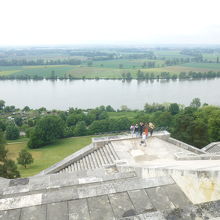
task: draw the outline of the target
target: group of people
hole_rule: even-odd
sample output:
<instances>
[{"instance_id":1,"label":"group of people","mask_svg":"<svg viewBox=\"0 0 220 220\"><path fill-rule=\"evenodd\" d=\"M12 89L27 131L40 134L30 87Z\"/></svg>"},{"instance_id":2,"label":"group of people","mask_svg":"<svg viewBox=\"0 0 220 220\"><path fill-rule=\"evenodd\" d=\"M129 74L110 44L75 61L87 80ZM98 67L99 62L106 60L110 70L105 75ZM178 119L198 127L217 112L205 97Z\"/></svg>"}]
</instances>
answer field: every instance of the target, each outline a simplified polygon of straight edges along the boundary
<instances>
[{"instance_id":1,"label":"group of people","mask_svg":"<svg viewBox=\"0 0 220 220\"><path fill-rule=\"evenodd\" d=\"M148 136L149 132L152 137L152 135L155 127L154 124L152 122L146 123L140 122L139 124L131 125L130 130L132 137L142 137L140 144L140 145L144 144L146 147L146 140Z\"/></svg>"}]
</instances>

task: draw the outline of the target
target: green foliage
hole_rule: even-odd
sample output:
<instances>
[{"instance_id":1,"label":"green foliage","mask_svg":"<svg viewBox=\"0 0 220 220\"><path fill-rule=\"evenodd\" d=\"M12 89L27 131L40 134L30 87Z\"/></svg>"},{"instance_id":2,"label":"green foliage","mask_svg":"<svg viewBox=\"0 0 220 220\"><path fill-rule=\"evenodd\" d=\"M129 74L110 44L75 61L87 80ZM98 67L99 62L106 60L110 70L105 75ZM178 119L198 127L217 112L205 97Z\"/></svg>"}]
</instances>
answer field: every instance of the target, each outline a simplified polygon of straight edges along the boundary
<instances>
[{"instance_id":1,"label":"green foliage","mask_svg":"<svg viewBox=\"0 0 220 220\"><path fill-rule=\"evenodd\" d=\"M210 141L220 141L220 109L216 110L215 110L209 115L208 124L208 131L210 139Z\"/></svg>"},{"instance_id":2,"label":"green foliage","mask_svg":"<svg viewBox=\"0 0 220 220\"><path fill-rule=\"evenodd\" d=\"M0 119L0 131L5 131L6 127L6 125L5 121Z\"/></svg>"},{"instance_id":3,"label":"green foliage","mask_svg":"<svg viewBox=\"0 0 220 220\"><path fill-rule=\"evenodd\" d=\"M0 164L0 176L2 177L11 179L20 177L20 174L14 161L12 160L7 160L2 164Z\"/></svg>"},{"instance_id":4,"label":"green foliage","mask_svg":"<svg viewBox=\"0 0 220 220\"><path fill-rule=\"evenodd\" d=\"M17 167L14 161L7 159L7 152L8 152L5 147L5 140L2 133L0 133L0 177L9 178L16 178L20 177L20 175L18 171L17 172Z\"/></svg>"},{"instance_id":5,"label":"green foliage","mask_svg":"<svg viewBox=\"0 0 220 220\"><path fill-rule=\"evenodd\" d=\"M144 107L144 111L147 113L150 113L158 111L164 111L165 110L165 106L161 104L155 103L154 103L151 105L147 103L146 103Z\"/></svg>"},{"instance_id":6,"label":"green foliage","mask_svg":"<svg viewBox=\"0 0 220 220\"><path fill-rule=\"evenodd\" d=\"M27 106L25 106L22 110L22 111L29 112L30 110L31 109Z\"/></svg>"},{"instance_id":7,"label":"green foliage","mask_svg":"<svg viewBox=\"0 0 220 220\"><path fill-rule=\"evenodd\" d=\"M2 110L3 109L5 105L5 101L1 100L0 101L0 110Z\"/></svg>"},{"instance_id":8,"label":"green foliage","mask_svg":"<svg viewBox=\"0 0 220 220\"><path fill-rule=\"evenodd\" d=\"M79 121L76 125L75 129L74 130L74 135L77 136L82 136L87 134L87 132L86 123L83 121Z\"/></svg>"},{"instance_id":9,"label":"green foliage","mask_svg":"<svg viewBox=\"0 0 220 220\"><path fill-rule=\"evenodd\" d=\"M18 164L20 164L26 168L27 166L28 165L32 163L33 163L33 158L31 154L32 153L29 153L26 149L22 149L19 153L19 157L17 158Z\"/></svg>"},{"instance_id":10,"label":"green foliage","mask_svg":"<svg viewBox=\"0 0 220 220\"><path fill-rule=\"evenodd\" d=\"M73 126L77 124L77 122L82 121L84 121L86 118L85 114L81 113L76 113L78 114L74 113L71 113L67 118L67 125L69 126Z\"/></svg>"},{"instance_id":11,"label":"green foliage","mask_svg":"<svg viewBox=\"0 0 220 220\"><path fill-rule=\"evenodd\" d=\"M139 112L135 118L134 123L134 124L142 122L149 122L150 121L150 117L149 114L143 113L145 112L140 112L140 114Z\"/></svg>"},{"instance_id":12,"label":"green foliage","mask_svg":"<svg viewBox=\"0 0 220 220\"><path fill-rule=\"evenodd\" d=\"M0 162L4 162L6 158L7 154L8 151L6 150L5 145L6 142L3 135L3 132L0 132Z\"/></svg>"},{"instance_id":13,"label":"green foliage","mask_svg":"<svg viewBox=\"0 0 220 220\"><path fill-rule=\"evenodd\" d=\"M21 117L15 117L14 120L16 125L20 127L22 126L23 122L23 121Z\"/></svg>"},{"instance_id":14,"label":"green foliage","mask_svg":"<svg viewBox=\"0 0 220 220\"><path fill-rule=\"evenodd\" d=\"M56 116L45 116L37 122L36 126L32 133L31 133L29 142L28 143L28 147L33 148L38 148L44 145L52 143L56 139L62 137L63 137L65 124L64 123L60 117Z\"/></svg>"},{"instance_id":15,"label":"green foliage","mask_svg":"<svg viewBox=\"0 0 220 220\"><path fill-rule=\"evenodd\" d=\"M179 113L179 105L176 103L171 103L169 107L169 112L173 115L175 115Z\"/></svg>"},{"instance_id":16,"label":"green foliage","mask_svg":"<svg viewBox=\"0 0 220 220\"><path fill-rule=\"evenodd\" d=\"M190 107L197 108L199 108L201 106L201 102L199 98L194 98L190 104Z\"/></svg>"},{"instance_id":17,"label":"green foliage","mask_svg":"<svg viewBox=\"0 0 220 220\"><path fill-rule=\"evenodd\" d=\"M109 112L115 112L114 108L112 106L108 105L107 107L106 105L106 111Z\"/></svg>"},{"instance_id":18,"label":"green foliage","mask_svg":"<svg viewBox=\"0 0 220 220\"><path fill-rule=\"evenodd\" d=\"M15 124L11 122L11 123L8 124L6 128L6 139L10 140L14 140L18 138L19 138L19 130Z\"/></svg>"}]
</instances>

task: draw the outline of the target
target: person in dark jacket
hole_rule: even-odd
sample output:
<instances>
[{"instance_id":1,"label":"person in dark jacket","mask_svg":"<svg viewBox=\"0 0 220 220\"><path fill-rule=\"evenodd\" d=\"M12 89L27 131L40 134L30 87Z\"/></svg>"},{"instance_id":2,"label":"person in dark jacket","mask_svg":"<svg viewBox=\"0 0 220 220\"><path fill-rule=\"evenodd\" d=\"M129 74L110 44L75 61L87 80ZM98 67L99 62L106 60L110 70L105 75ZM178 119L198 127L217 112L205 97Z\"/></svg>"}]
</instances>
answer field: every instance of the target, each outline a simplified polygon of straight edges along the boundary
<instances>
[{"instance_id":1,"label":"person in dark jacket","mask_svg":"<svg viewBox=\"0 0 220 220\"><path fill-rule=\"evenodd\" d=\"M144 123L142 122L140 122L139 131L140 136L142 136L142 135L144 128Z\"/></svg>"},{"instance_id":2,"label":"person in dark jacket","mask_svg":"<svg viewBox=\"0 0 220 220\"><path fill-rule=\"evenodd\" d=\"M134 132L136 137L138 137L139 127L137 123L134 128Z\"/></svg>"}]
</instances>

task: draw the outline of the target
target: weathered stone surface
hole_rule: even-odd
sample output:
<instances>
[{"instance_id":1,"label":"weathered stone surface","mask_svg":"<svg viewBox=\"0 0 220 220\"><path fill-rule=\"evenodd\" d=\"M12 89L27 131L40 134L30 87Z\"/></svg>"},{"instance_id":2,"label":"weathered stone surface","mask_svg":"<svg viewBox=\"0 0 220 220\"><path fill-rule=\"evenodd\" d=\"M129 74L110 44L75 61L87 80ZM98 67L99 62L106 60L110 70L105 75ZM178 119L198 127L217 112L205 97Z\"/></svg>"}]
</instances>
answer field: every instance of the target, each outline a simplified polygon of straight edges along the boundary
<instances>
[{"instance_id":1,"label":"weathered stone surface","mask_svg":"<svg viewBox=\"0 0 220 220\"><path fill-rule=\"evenodd\" d=\"M7 211L0 211L0 220L7 220Z\"/></svg>"},{"instance_id":2,"label":"weathered stone surface","mask_svg":"<svg viewBox=\"0 0 220 220\"><path fill-rule=\"evenodd\" d=\"M146 189L146 191L154 207L158 210L170 209L175 208L174 204L170 201L167 195L165 189L164 191L163 187L154 187L156 188L152 188Z\"/></svg>"},{"instance_id":3,"label":"weathered stone surface","mask_svg":"<svg viewBox=\"0 0 220 220\"><path fill-rule=\"evenodd\" d=\"M96 219L103 220L114 220L115 218L113 213L112 208L109 201L108 196L97 196L99 197L88 198L88 205L89 209L90 217L91 220L98 220Z\"/></svg>"},{"instance_id":4,"label":"weathered stone surface","mask_svg":"<svg viewBox=\"0 0 220 220\"><path fill-rule=\"evenodd\" d=\"M201 204L198 205L198 207L202 212L202 217L207 218L213 218L220 217L220 201L216 201L214 202L209 202Z\"/></svg>"},{"instance_id":5,"label":"weathered stone surface","mask_svg":"<svg viewBox=\"0 0 220 220\"><path fill-rule=\"evenodd\" d=\"M13 210L3 211L2 213L0 210L0 220L20 220L20 218L21 210L19 209L15 209Z\"/></svg>"},{"instance_id":6,"label":"weathered stone surface","mask_svg":"<svg viewBox=\"0 0 220 220\"><path fill-rule=\"evenodd\" d=\"M144 190L136 190L132 191L129 191L128 193L133 204L138 214L140 214L151 210L152 211L154 209L152 204L151 204L150 200L148 196Z\"/></svg>"},{"instance_id":7,"label":"weathered stone surface","mask_svg":"<svg viewBox=\"0 0 220 220\"><path fill-rule=\"evenodd\" d=\"M159 186L161 186L174 183L174 181L168 176L162 176L164 177L148 178L144 179L137 177L138 178L122 179L114 182L114 187L116 190L116 192L121 192L131 190L141 189L154 187Z\"/></svg>"},{"instance_id":8,"label":"weathered stone surface","mask_svg":"<svg viewBox=\"0 0 220 220\"><path fill-rule=\"evenodd\" d=\"M198 206L190 205L192 206L185 207L182 209L180 209L166 210L163 211L163 215L166 219L171 220L181 219L182 220L203 220L208 218L203 218L202 211Z\"/></svg>"},{"instance_id":9,"label":"weathered stone surface","mask_svg":"<svg viewBox=\"0 0 220 220\"><path fill-rule=\"evenodd\" d=\"M137 214L137 213L127 193L125 192L122 193L110 194L109 197L112 208L114 213L117 218L133 216Z\"/></svg>"},{"instance_id":10,"label":"weathered stone surface","mask_svg":"<svg viewBox=\"0 0 220 220\"><path fill-rule=\"evenodd\" d=\"M119 219L122 220L166 220L161 212L157 211L153 212L149 212L147 213L134 216L122 218ZM174 220L178 220L180 219L176 219Z\"/></svg>"},{"instance_id":11,"label":"weathered stone surface","mask_svg":"<svg viewBox=\"0 0 220 220\"><path fill-rule=\"evenodd\" d=\"M50 203L65 201L69 200L76 199L78 198L78 194L76 189L72 187L68 187L64 188L52 189L43 194L42 198L42 202L43 204Z\"/></svg>"},{"instance_id":12,"label":"weathered stone surface","mask_svg":"<svg viewBox=\"0 0 220 220\"><path fill-rule=\"evenodd\" d=\"M89 212L88 208L87 201L86 199L82 199L78 200L73 200L68 202L69 212L69 220L86 220L90 219L89 216Z\"/></svg>"},{"instance_id":13,"label":"weathered stone surface","mask_svg":"<svg viewBox=\"0 0 220 220\"><path fill-rule=\"evenodd\" d=\"M13 194L24 193L29 192L30 188L29 185L19 185L17 186L12 186L4 189L3 191L3 195L8 195Z\"/></svg>"},{"instance_id":14,"label":"weathered stone surface","mask_svg":"<svg viewBox=\"0 0 220 220\"><path fill-rule=\"evenodd\" d=\"M57 175L59 174L54 175L50 175L50 183L49 187L52 188L59 188L65 186L74 185L78 184L78 180L74 174L72 176L72 173L68 173L68 175L63 174Z\"/></svg>"},{"instance_id":15,"label":"weathered stone surface","mask_svg":"<svg viewBox=\"0 0 220 220\"><path fill-rule=\"evenodd\" d=\"M175 184L173 184L169 185L163 186L163 188L166 192L170 200L175 206L177 208L181 208L185 206L187 206L192 204L191 202L186 196L180 188Z\"/></svg>"},{"instance_id":16,"label":"weathered stone surface","mask_svg":"<svg viewBox=\"0 0 220 220\"><path fill-rule=\"evenodd\" d=\"M67 202L61 202L59 203L52 203L47 205L47 220L68 220L68 209Z\"/></svg>"},{"instance_id":17,"label":"weathered stone surface","mask_svg":"<svg viewBox=\"0 0 220 220\"><path fill-rule=\"evenodd\" d=\"M26 185L29 183L29 178L21 178L17 179L14 179L10 180L9 185L10 186Z\"/></svg>"},{"instance_id":18,"label":"weathered stone surface","mask_svg":"<svg viewBox=\"0 0 220 220\"><path fill-rule=\"evenodd\" d=\"M0 210L4 210L15 209L26 207L38 205L41 205L42 201L42 194L34 194L32 195L20 196L8 198L2 199L0 199Z\"/></svg>"},{"instance_id":19,"label":"weathered stone surface","mask_svg":"<svg viewBox=\"0 0 220 220\"><path fill-rule=\"evenodd\" d=\"M30 178L29 183L30 191L32 191L46 189L49 187L50 183L50 176L48 175L44 175L46 176L41 176Z\"/></svg>"},{"instance_id":20,"label":"weathered stone surface","mask_svg":"<svg viewBox=\"0 0 220 220\"><path fill-rule=\"evenodd\" d=\"M162 213L158 211L156 212L152 212L141 215L144 217L144 220L165 220L165 219ZM175 220L177 220L176 218Z\"/></svg>"},{"instance_id":21,"label":"weathered stone surface","mask_svg":"<svg viewBox=\"0 0 220 220\"><path fill-rule=\"evenodd\" d=\"M43 206L34 206L21 209L21 216L20 220L46 220L46 205L41 205Z\"/></svg>"}]
</instances>

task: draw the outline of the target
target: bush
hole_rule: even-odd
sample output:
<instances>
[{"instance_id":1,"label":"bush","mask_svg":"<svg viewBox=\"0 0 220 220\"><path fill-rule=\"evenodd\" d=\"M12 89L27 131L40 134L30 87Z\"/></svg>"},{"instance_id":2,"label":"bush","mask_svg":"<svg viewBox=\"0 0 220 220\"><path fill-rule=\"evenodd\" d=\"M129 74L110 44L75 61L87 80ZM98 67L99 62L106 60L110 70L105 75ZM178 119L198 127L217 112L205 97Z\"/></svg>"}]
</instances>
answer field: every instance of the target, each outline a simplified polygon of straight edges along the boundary
<instances>
[{"instance_id":1,"label":"bush","mask_svg":"<svg viewBox=\"0 0 220 220\"><path fill-rule=\"evenodd\" d=\"M13 123L11 123L7 125L6 130L6 139L10 140L14 140L18 138L19 138L19 130L15 124Z\"/></svg>"},{"instance_id":2,"label":"bush","mask_svg":"<svg viewBox=\"0 0 220 220\"><path fill-rule=\"evenodd\" d=\"M56 139L64 136L64 132L65 124L60 117L56 116L45 116L44 118L40 119L37 123L35 128L31 133L30 135L30 139L28 143L28 147L33 148L38 148L40 147L51 143Z\"/></svg>"}]
</instances>

